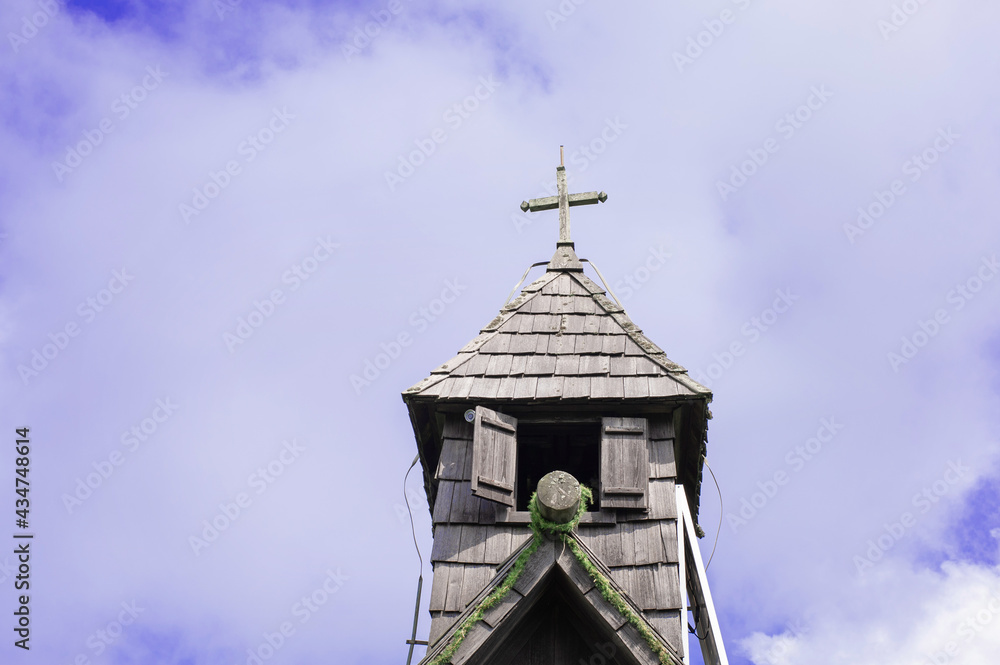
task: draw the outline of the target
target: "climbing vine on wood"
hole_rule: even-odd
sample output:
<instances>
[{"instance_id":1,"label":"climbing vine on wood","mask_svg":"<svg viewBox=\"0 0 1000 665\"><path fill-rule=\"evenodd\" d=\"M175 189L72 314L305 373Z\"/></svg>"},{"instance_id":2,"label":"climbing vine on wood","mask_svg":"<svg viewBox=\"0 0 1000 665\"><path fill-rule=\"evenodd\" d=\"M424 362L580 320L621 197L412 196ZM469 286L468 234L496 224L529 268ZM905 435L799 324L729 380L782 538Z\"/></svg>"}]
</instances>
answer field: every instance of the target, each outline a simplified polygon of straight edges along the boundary
<instances>
[{"instance_id":1,"label":"climbing vine on wood","mask_svg":"<svg viewBox=\"0 0 1000 665\"><path fill-rule=\"evenodd\" d=\"M427 665L444 665L448 663L476 623L481 620L486 612L503 600L523 572L528 561L541 544L545 533L557 535L586 570L602 597L610 604L636 629L656 655L662 665L675 665L661 642L653 633L646 622L628 605L606 577L589 558L572 535L592 500L592 491L581 483L581 500L576 515L568 523L560 524L551 522L542 517L537 506L535 493L528 502L531 516L532 542L518 557L502 582L487 595L452 635L445 649L432 660Z\"/></svg>"}]
</instances>

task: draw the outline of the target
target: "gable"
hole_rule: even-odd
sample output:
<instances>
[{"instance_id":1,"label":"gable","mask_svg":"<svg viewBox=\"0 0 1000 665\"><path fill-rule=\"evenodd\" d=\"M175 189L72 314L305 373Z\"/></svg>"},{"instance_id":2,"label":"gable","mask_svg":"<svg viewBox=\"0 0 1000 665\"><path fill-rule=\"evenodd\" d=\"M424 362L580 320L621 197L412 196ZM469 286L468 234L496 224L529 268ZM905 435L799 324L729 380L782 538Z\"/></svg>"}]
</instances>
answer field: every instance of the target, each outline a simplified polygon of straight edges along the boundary
<instances>
[{"instance_id":1,"label":"gable","mask_svg":"<svg viewBox=\"0 0 1000 665\"><path fill-rule=\"evenodd\" d=\"M616 662L629 664L658 665L658 658L647 643L619 611L606 601L578 560L562 544L552 540L544 540L528 561L520 577L500 603L485 612L481 620L474 624L450 659L451 665L494 663L493 656L522 648L536 632L531 623L532 611L540 601L558 604L569 613L567 617L573 631L586 629L593 638L590 648L602 643L614 645ZM432 662L445 650L463 623L506 576L507 571L523 550L531 544L529 540L501 566L495 577L465 609L439 639L429 647L422 665ZM638 617L643 617L642 611L582 542L574 538L575 542L603 572L611 587ZM645 624L676 662L681 662L679 645L671 644L649 624ZM553 645L572 633L560 633L553 627L544 631L537 637L542 644ZM559 594L555 599L549 593Z\"/></svg>"}]
</instances>

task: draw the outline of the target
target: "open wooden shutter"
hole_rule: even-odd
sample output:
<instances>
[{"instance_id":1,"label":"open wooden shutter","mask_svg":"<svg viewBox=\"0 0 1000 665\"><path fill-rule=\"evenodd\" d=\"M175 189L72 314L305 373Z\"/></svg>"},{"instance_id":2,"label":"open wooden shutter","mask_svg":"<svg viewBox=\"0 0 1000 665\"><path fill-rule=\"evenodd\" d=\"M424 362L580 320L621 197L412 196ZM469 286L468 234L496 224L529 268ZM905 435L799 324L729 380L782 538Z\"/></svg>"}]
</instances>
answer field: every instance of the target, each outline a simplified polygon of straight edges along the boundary
<instances>
[{"instance_id":1,"label":"open wooden shutter","mask_svg":"<svg viewBox=\"0 0 1000 665\"><path fill-rule=\"evenodd\" d=\"M601 452L601 508L624 508L647 509L649 467L647 441L648 435L647 420L643 418L608 417L602 419Z\"/></svg>"},{"instance_id":2,"label":"open wooden shutter","mask_svg":"<svg viewBox=\"0 0 1000 665\"><path fill-rule=\"evenodd\" d=\"M516 461L516 436L517 420L510 416L477 406L475 410L471 488L474 495L514 507L514 498Z\"/></svg>"}]
</instances>

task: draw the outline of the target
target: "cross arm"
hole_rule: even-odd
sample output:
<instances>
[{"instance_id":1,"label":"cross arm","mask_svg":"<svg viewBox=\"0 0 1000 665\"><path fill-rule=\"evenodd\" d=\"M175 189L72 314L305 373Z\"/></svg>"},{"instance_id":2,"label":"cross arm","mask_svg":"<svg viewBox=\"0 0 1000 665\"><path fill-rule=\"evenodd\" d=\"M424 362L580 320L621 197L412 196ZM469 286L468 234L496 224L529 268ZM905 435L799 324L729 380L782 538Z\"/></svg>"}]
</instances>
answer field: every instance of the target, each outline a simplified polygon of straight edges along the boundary
<instances>
[{"instance_id":1,"label":"cross arm","mask_svg":"<svg viewBox=\"0 0 1000 665\"><path fill-rule=\"evenodd\" d=\"M532 199L521 203L520 208L525 212L529 211L534 212L559 208L559 196ZM596 204L607 200L607 193L598 191L575 194L568 195L568 206L574 206Z\"/></svg>"}]
</instances>

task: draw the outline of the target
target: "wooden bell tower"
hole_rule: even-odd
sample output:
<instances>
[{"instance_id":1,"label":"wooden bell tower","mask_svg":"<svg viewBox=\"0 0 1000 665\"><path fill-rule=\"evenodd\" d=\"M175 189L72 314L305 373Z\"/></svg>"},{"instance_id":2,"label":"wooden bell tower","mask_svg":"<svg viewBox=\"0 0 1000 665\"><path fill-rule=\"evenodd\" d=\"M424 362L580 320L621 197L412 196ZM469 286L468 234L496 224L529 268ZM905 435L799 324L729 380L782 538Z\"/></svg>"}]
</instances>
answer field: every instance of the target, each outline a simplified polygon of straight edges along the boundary
<instances>
[{"instance_id":1,"label":"wooden bell tower","mask_svg":"<svg viewBox=\"0 0 1000 665\"><path fill-rule=\"evenodd\" d=\"M707 665L728 665L696 540L699 501L711 392L688 376L628 318L619 302L585 275L570 238L569 207L606 201L605 193L568 194L564 166L557 167L558 196L522 203L523 211L559 209L560 240L544 275L526 287L454 357L402 394L415 432L433 524L431 623L425 663L537 665L556 663L689 663L689 625L697 636ZM593 490L594 502L570 536L593 565L590 572L557 540L545 540L530 554L517 580L501 601L483 612L481 604L504 580L533 539L528 501L542 475L561 470Z\"/></svg>"}]
</instances>

